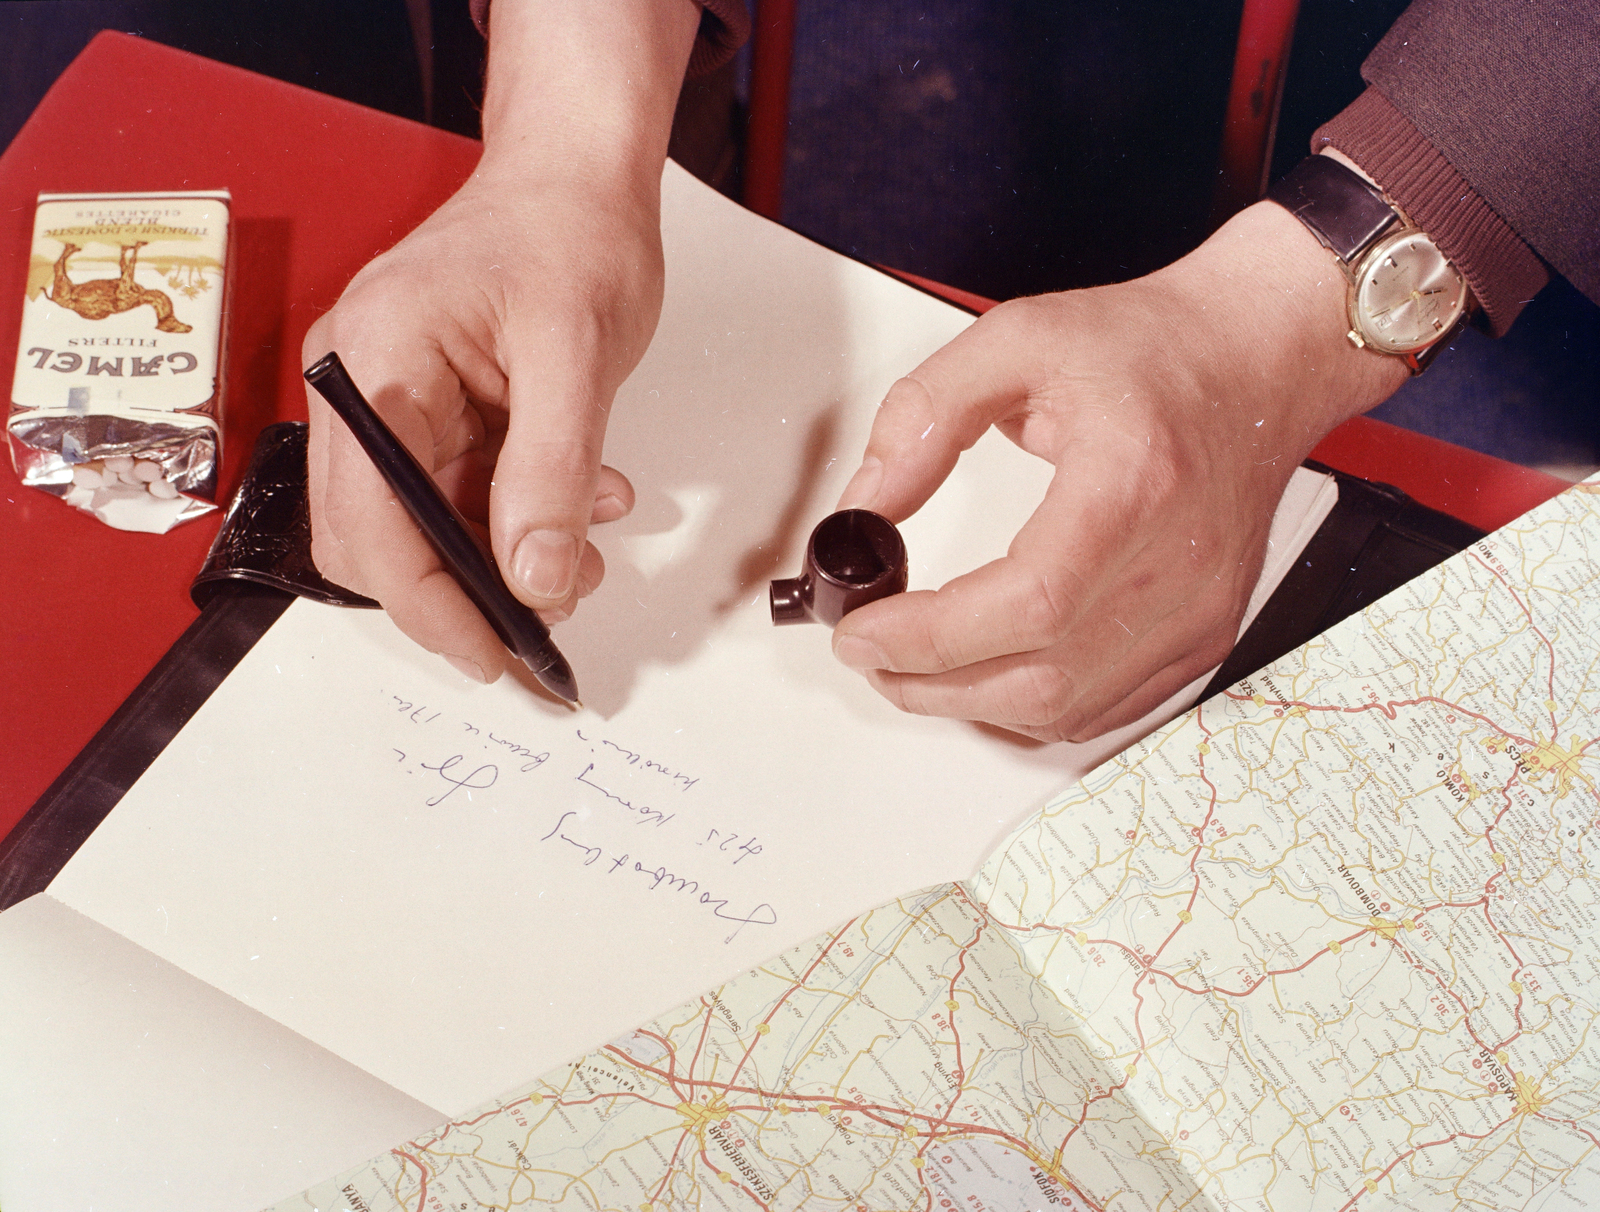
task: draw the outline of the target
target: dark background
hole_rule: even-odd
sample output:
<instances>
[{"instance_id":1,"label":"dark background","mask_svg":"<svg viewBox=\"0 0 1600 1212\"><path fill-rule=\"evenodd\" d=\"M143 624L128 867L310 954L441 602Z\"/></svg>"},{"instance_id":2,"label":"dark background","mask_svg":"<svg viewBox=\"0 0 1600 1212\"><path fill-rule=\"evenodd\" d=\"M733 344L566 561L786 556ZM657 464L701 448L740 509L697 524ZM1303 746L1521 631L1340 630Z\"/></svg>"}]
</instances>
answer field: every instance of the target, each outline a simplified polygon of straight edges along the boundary
<instances>
[{"instance_id":1,"label":"dark background","mask_svg":"<svg viewBox=\"0 0 1600 1212\"><path fill-rule=\"evenodd\" d=\"M1240 5L1239 0L1045 3L1040 0L799 0L784 221L835 248L997 298L1117 281L1164 265L1204 239ZM98 29L119 29L464 134L476 135L482 42L466 16L466 0L12 0L0 4L0 145L7 144L55 77ZM1496 343L1473 331L1373 415L1523 464L1575 474L1600 466L1600 310L1558 279L1531 304L1509 336ZM1275 176L1304 154L1311 131L1360 92L1359 63L1404 6L1403 0L1302 0L1274 159ZM693 138L680 142L679 157L732 192L737 190L738 102L747 66L741 61L721 80L697 86Z\"/></svg>"}]
</instances>

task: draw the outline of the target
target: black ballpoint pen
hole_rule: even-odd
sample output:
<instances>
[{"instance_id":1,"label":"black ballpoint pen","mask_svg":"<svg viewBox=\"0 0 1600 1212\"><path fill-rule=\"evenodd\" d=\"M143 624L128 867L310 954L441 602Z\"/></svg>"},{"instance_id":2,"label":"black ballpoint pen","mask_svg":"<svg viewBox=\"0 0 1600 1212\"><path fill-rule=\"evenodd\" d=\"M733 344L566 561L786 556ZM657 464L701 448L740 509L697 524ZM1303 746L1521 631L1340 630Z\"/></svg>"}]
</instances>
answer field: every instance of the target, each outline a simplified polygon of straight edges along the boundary
<instances>
[{"instance_id":1,"label":"black ballpoint pen","mask_svg":"<svg viewBox=\"0 0 1600 1212\"><path fill-rule=\"evenodd\" d=\"M303 373L305 378L344 421L448 569L509 650L526 664L541 684L568 703L581 706L573 673L538 614L512 596L493 561L483 550L466 521L441 493L430 474L394 435L357 388L336 352L330 352Z\"/></svg>"}]
</instances>

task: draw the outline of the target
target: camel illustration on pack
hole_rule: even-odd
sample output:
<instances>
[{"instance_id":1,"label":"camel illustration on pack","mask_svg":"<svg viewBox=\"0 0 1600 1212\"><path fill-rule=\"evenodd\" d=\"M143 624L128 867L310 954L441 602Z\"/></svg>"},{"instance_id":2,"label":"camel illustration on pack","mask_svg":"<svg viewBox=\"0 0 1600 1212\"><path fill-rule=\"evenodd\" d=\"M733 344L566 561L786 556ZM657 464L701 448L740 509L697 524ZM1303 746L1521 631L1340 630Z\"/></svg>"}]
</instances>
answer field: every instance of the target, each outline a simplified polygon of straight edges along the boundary
<instances>
[{"instance_id":1,"label":"camel illustration on pack","mask_svg":"<svg viewBox=\"0 0 1600 1212\"><path fill-rule=\"evenodd\" d=\"M67 259L81 250L80 246L65 242L61 255L54 264L53 291L46 296L55 303L71 310L86 319L98 320L148 304L154 309L158 318L156 327L159 331L175 333L189 332L193 327L175 318L171 299L165 292L141 286L133 280L138 251L147 241L139 241L131 245L120 245L119 267L120 275L117 279L96 279L81 283L73 283L67 275Z\"/></svg>"}]
</instances>

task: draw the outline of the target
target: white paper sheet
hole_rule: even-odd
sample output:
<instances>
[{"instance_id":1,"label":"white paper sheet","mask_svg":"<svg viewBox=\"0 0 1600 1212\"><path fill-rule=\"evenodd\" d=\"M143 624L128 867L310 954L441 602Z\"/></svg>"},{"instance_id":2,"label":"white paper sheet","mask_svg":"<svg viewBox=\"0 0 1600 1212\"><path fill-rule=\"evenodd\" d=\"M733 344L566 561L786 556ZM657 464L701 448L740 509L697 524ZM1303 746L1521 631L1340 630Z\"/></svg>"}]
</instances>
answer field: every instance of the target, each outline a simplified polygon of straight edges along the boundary
<instances>
[{"instance_id":1,"label":"white paper sheet","mask_svg":"<svg viewBox=\"0 0 1600 1212\"><path fill-rule=\"evenodd\" d=\"M1129 738L1083 747L1034 745L983 727L900 715L832 657L821 627L772 628L765 603L767 579L796 573L804 539L855 470L875 406L890 383L970 322L968 315L745 213L669 166L663 189L669 291L657 340L618 398L606 458L633 477L640 501L632 517L596 533L609 567L606 583L558 633L589 709L574 715L512 679L478 688L410 644L380 615L297 603L258 645L55 880L47 894L424 1104L455 1114L898 892L970 874L1008 827ZM999 555L1049 483L1050 468L990 434L967 455L950 483L905 527L914 587L930 587ZM1332 503L1331 481L1301 477L1278 519L1266 585L1274 585Z\"/></svg>"},{"instance_id":2,"label":"white paper sheet","mask_svg":"<svg viewBox=\"0 0 1600 1212\"><path fill-rule=\"evenodd\" d=\"M442 1119L435 1109L424 1106L42 894L0 914L0 1196L0 1206L25 1212L132 1212L204 1208L253 1209L372 1156Z\"/></svg>"}]
</instances>

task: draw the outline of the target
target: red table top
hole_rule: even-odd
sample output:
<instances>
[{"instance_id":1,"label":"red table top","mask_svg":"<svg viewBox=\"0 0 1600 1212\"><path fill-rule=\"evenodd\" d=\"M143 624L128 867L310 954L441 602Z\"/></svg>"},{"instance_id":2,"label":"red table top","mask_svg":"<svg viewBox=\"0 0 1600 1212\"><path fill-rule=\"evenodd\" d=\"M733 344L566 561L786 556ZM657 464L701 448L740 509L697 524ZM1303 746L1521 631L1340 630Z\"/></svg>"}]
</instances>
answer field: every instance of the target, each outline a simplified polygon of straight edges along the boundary
<instances>
[{"instance_id":1,"label":"red table top","mask_svg":"<svg viewBox=\"0 0 1600 1212\"><path fill-rule=\"evenodd\" d=\"M97 37L62 75L0 160L0 246L13 252L0 260L0 378L11 379L36 194L40 192L231 189L235 243L221 500L232 495L258 431L272 421L305 419L299 348L306 329L362 264L398 240L450 195L477 163L476 142L125 35L106 31ZM39 491L23 488L6 461L0 473L0 583L6 624L0 630L0 837L7 833L197 615L186 591L216 531L220 513L160 536L118 532ZM1488 529L1502 524L1564 487L1558 480L1364 419L1342 428L1314 452L1324 462L1397 485L1424 502ZM984 302L954 291L960 302Z\"/></svg>"}]
</instances>

